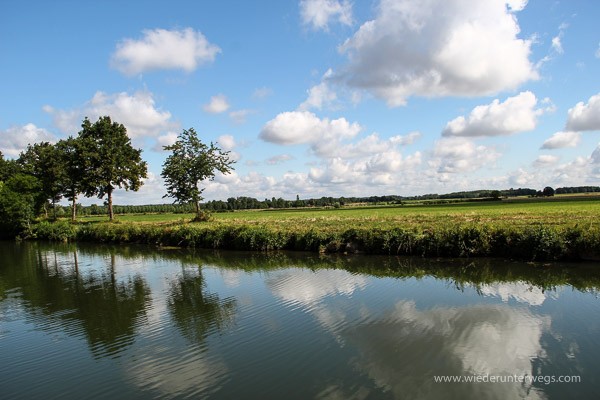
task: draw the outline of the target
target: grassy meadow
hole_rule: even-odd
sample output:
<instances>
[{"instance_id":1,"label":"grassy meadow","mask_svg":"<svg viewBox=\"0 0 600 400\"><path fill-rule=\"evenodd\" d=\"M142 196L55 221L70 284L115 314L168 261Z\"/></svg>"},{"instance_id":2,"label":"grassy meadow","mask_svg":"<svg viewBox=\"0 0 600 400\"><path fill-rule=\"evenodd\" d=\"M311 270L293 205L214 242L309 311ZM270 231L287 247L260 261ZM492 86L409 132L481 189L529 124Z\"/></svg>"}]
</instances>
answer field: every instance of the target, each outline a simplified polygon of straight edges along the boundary
<instances>
[{"instance_id":1,"label":"grassy meadow","mask_svg":"<svg viewBox=\"0 0 600 400\"><path fill-rule=\"evenodd\" d=\"M255 210L215 213L209 222L191 223L192 214L163 214L119 215L116 222L108 223L105 217L82 217L76 225L65 221L39 223L34 234L39 238L58 240L83 240L109 242L136 242L164 246L177 246L267 251L280 249L331 252L363 253L452 257L490 256L532 260L575 259L596 259L600 257L600 197L578 197L556 198L544 201L531 199L478 202L466 202L436 205L420 205L349 207L322 209Z\"/></svg>"}]
</instances>

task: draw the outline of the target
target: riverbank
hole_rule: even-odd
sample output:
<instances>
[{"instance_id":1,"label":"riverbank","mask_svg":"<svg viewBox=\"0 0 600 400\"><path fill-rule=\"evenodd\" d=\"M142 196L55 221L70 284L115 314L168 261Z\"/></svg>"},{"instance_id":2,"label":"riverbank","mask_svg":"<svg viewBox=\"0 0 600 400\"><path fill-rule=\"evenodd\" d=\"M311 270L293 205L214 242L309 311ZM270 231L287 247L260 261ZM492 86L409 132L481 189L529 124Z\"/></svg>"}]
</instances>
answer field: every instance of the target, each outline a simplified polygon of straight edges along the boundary
<instances>
[{"instance_id":1,"label":"riverbank","mask_svg":"<svg viewBox=\"0 0 600 400\"><path fill-rule=\"evenodd\" d=\"M250 221L243 223L224 220L205 223L176 222L163 224L148 224L132 222L103 222L71 224L65 221L39 223L32 228L30 239L107 243L139 243L157 246L171 246L214 249L249 250L254 251L293 250L327 253L352 253L402 255L430 257L497 257L530 261L563 260L600 260L600 230L597 224L528 225L499 223L469 222L430 224L395 224L364 221L360 223L349 221L315 221L299 224L283 223L279 224Z\"/></svg>"}]
</instances>

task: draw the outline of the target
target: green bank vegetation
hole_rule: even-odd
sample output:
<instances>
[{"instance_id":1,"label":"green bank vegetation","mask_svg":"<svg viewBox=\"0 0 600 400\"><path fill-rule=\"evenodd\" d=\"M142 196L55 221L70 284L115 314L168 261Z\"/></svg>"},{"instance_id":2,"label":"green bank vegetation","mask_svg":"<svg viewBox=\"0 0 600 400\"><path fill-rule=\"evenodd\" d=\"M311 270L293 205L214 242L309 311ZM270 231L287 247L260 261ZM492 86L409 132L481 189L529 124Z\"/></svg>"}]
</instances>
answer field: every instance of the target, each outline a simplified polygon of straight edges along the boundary
<instances>
[{"instance_id":1,"label":"green bank vegetation","mask_svg":"<svg viewBox=\"0 0 600 400\"><path fill-rule=\"evenodd\" d=\"M597 200L537 203L529 205L514 203L477 203L435 206L273 211L250 211L216 214L210 222L192 223L178 215L162 215L163 221L150 219L155 216L131 216L129 221L123 220L113 223L99 221L71 224L66 221L41 222L33 228L33 235L38 238L66 241L84 241L114 243L140 243L162 246L264 251L279 250L295 250L325 253L354 253L404 255L432 257L497 257L532 260L600 259L600 208Z\"/></svg>"}]
</instances>

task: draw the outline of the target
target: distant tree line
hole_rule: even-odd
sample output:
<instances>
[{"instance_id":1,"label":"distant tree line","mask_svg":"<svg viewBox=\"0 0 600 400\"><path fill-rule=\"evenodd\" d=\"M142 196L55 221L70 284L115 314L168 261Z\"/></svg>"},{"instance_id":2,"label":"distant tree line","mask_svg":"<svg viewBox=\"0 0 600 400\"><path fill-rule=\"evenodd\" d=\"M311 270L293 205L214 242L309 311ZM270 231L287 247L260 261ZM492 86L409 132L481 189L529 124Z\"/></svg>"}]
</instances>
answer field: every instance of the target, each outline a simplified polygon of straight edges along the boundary
<instances>
[{"instance_id":1,"label":"distant tree line","mask_svg":"<svg viewBox=\"0 0 600 400\"><path fill-rule=\"evenodd\" d=\"M238 210L250 210L287 209L311 207L320 208L335 208L350 204L381 205L387 205L402 204L407 201L425 201L431 204L446 203L452 200L489 200L521 196L534 197L568 193L581 193L600 192L600 187L590 186L559 188L555 190L549 187L539 190L524 188L501 190L484 190L455 192L441 195L435 194L429 194L418 196L402 196L394 195L359 197L327 197L302 199L297 195L295 200L287 200L280 197L261 200L255 198L243 196L237 197L231 197L226 200L212 200L200 204L200 209L215 212L228 212ZM195 206L190 203L185 204L118 205L114 206L115 214L172 213L195 213ZM77 215L105 215L107 211L106 205L100 205L82 206L78 204ZM70 212L71 207L62 207L58 214L64 215Z\"/></svg>"},{"instance_id":2,"label":"distant tree line","mask_svg":"<svg viewBox=\"0 0 600 400\"><path fill-rule=\"evenodd\" d=\"M580 186L578 187L565 187L557 188L555 191L556 194L566 194L583 193L587 193L600 192L600 187L596 186Z\"/></svg>"}]
</instances>

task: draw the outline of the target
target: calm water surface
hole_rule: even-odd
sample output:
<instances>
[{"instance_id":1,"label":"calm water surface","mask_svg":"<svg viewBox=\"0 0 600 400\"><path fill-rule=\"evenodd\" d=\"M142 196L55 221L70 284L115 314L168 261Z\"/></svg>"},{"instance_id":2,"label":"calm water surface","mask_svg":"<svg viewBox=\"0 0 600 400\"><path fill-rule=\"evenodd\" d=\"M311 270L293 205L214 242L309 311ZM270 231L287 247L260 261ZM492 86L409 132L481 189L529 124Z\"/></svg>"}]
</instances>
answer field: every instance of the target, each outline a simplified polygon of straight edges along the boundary
<instances>
[{"instance_id":1,"label":"calm water surface","mask_svg":"<svg viewBox=\"0 0 600 400\"><path fill-rule=\"evenodd\" d=\"M343 399L530 398L600 398L600 265L530 265L484 260L458 262L374 257L323 258L316 255L192 252L187 250L0 242L0 397L9 399L54 398L66 399L87 398ZM441 375L502 379L506 382L437 383L434 378ZM513 376L543 379L579 377L580 383L518 382Z\"/></svg>"}]
</instances>

